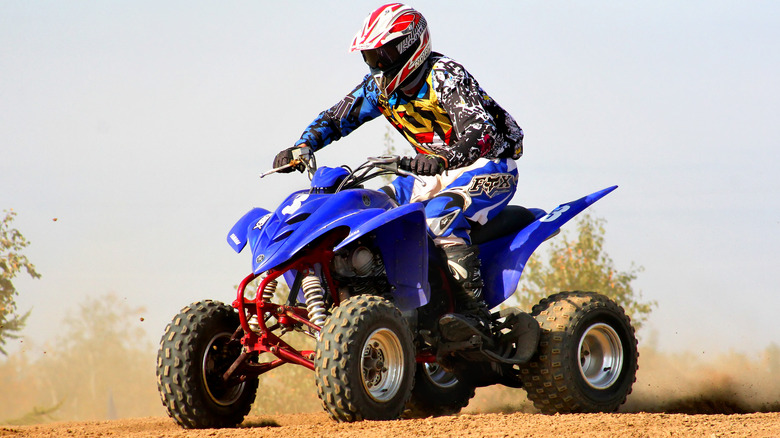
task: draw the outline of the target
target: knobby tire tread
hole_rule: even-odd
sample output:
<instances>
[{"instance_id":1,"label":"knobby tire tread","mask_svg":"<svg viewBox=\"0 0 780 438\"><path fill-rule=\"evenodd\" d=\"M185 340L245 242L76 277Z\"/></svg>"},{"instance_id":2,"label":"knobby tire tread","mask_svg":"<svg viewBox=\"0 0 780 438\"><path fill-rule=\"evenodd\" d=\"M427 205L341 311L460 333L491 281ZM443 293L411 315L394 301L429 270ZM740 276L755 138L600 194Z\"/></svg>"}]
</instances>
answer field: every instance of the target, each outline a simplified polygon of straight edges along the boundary
<instances>
[{"instance_id":1,"label":"knobby tire tread","mask_svg":"<svg viewBox=\"0 0 780 438\"><path fill-rule=\"evenodd\" d=\"M169 415L182 427L196 429L234 427L241 423L250 410L255 397L258 384L257 377L247 379L240 399L231 406L216 406L206 395L200 375L200 362L203 357L200 351L212 331L221 327L232 332L240 325L238 315L233 308L222 303L210 300L204 300L183 308L179 314L168 324L160 343L157 364L157 382L162 401Z\"/></svg>"},{"instance_id":2,"label":"knobby tire tread","mask_svg":"<svg viewBox=\"0 0 780 438\"><path fill-rule=\"evenodd\" d=\"M334 420L341 422L350 422L366 420L389 420L398 418L410 396L414 375L414 351L411 332L399 310L388 301L376 296L360 295L351 298L336 308L323 325L314 362L318 395L324 408ZM392 320L398 322L404 348L410 348L406 365L407 373L404 390L399 399L392 402L379 404L369 400L362 382L358 376L362 351L350 348L364 341L366 328L379 320Z\"/></svg>"},{"instance_id":3,"label":"knobby tire tread","mask_svg":"<svg viewBox=\"0 0 780 438\"><path fill-rule=\"evenodd\" d=\"M453 386L448 388L439 387L425 376L422 366L418 366L416 373L415 385L410 399L406 405L402 418L409 419L453 415L458 413L469 404L470 400L475 396L475 387L459 381Z\"/></svg>"},{"instance_id":4,"label":"knobby tire tread","mask_svg":"<svg viewBox=\"0 0 780 438\"><path fill-rule=\"evenodd\" d=\"M629 318L621 307L607 297L594 292L573 291L557 293L542 300L532 308L532 314L540 324L542 331L538 350L529 363L521 367L521 377L529 399L543 414L572 413L615 412L626 399L636 378L636 372L638 368L638 354L636 337ZM572 345L579 342L575 334L583 320L594 312L607 312L628 335L628 350L624 355L624 373L619 381L615 383L614 394L604 394L602 401L589 396L582 389L584 382L576 362L579 358L572 358L572 354L578 354L578 346Z\"/></svg>"}]
</instances>

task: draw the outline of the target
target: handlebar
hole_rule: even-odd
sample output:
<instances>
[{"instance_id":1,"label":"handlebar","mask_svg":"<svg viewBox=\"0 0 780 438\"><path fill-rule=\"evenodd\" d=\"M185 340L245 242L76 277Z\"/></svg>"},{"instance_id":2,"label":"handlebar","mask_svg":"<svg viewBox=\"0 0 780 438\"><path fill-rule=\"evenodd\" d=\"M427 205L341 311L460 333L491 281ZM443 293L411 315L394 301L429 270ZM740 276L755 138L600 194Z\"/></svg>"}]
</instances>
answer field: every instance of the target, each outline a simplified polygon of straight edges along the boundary
<instances>
[{"instance_id":1,"label":"handlebar","mask_svg":"<svg viewBox=\"0 0 780 438\"><path fill-rule=\"evenodd\" d=\"M412 158L410 157L400 157L399 164L399 168L404 171L411 172L411 166Z\"/></svg>"},{"instance_id":2,"label":"handlebar","mask_svg":"<svg viewBox=\"0 0 780 438\"><path fill-rule=\"evenodd\" d=\"M393 172L394 173L403 176L411 176L425 186L426 182L419 176L411 172L411 166L412 158L408 157L401 157L393 155L386 155L388 156L373 157L369 157L367 162L372 164L376 167Z\"/></svg>"},{"instance_id":3,"label":"handlebar","mask_svg":"<svg viewBox=\"0 0 780 438\"><path fill-rule=\"evenodd\" d=\"M410 176L425 186L426 184L425 180L419 176L411 172L411 166L412 158L408 157L402 157L395 155L386 155L377 157L369 157L366 162L353 171L350 171L350 176L344 179L336 191L340 190L344 187L348 187L353 184L361 184L362 182L377 176L384 171L403 176ZM308 170L309 178L312 179L317 167L313 151L308 146L292 150L293 158L288 164L272 169L261 174L260 178L291 168L295 168L302 171ZM381 169L380 173L369 174L371 169Z\"/></svg>"},{"instance_id":4,"label":"handlebar","mask_svg":"<svg viewBox=\"0 0 780 438\"><path fill-rule=\"evenodd\" d=\"M310 179L316 170L316 161L312 149L309 147L300 147L302 148L293 149L291 152L293 159L288 164L272 169L261 174L260 179L271 174L276 173L289 168L298 169L301 173L305 170L309 170Z\"/></svg>"}]
</instances>

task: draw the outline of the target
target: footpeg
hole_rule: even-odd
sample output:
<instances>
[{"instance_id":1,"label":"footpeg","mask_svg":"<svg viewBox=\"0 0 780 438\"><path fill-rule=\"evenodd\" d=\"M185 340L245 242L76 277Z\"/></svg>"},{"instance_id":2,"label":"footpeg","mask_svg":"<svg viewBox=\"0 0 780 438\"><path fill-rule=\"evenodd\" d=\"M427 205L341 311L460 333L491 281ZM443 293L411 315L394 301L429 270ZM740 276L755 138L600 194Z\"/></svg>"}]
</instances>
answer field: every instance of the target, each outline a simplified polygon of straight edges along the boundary
<instances>
[{"instance_id":1,"label":"footpeg","mask_svg":"<svg viewBox=\"0 0 780 438\"><path fill-rule=\"evenodd\" d=\"M539 343L541 331L538 323L534 317L527 313L521 311L518 309L513 308L501 310L500 316L505 318L503 323L499 325L498 329L509 329L498 340L500 355L492 351L484 351L494 361L506 364L518 364L528 362L536 352Z\"/></svg>"}]
</instances>

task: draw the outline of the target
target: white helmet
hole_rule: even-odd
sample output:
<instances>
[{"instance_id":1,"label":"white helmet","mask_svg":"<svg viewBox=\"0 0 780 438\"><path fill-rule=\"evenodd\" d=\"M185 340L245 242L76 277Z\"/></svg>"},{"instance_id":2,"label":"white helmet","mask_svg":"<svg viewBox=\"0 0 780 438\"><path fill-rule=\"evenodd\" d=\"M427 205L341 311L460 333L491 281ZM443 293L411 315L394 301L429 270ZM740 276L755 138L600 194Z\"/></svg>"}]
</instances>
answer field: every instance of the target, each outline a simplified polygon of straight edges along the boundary
<instances>
[{"instance_id":1,"label":"white helmet","mask_svg":"<svg viewBox=\"0 0 780 438\"><path fill-rule=\"evenodd\" d=\"M422 15L411 7L396 2L379 7L366 18L362 28L356 35L350 48L350 52L360 51L374 78L382 94L389 96L424 63L431 53L430 35L426 21Z\"/></svg>"}]
</instances>

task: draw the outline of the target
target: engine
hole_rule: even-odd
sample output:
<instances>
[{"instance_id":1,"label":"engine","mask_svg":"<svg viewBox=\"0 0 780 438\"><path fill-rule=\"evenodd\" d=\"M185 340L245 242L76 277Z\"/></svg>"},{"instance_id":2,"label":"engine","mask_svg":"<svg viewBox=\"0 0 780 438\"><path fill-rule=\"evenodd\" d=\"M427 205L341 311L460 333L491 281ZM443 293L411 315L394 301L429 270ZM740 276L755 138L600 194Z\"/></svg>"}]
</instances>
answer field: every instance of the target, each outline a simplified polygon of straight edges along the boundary
<instances>
[{"instance_id":1,"label":"engine","mask_svg":"<svg viewBox=\"0 0 780 438\"><path fill-rule=\"evenodd\" d=\"M353 247L346 248L334 255L332 267L335 279L339 284L339 293L342 298L360 294L383 295L390 290L381 256L364 245L359 244Z\"/></svg>"}]
</instances>

